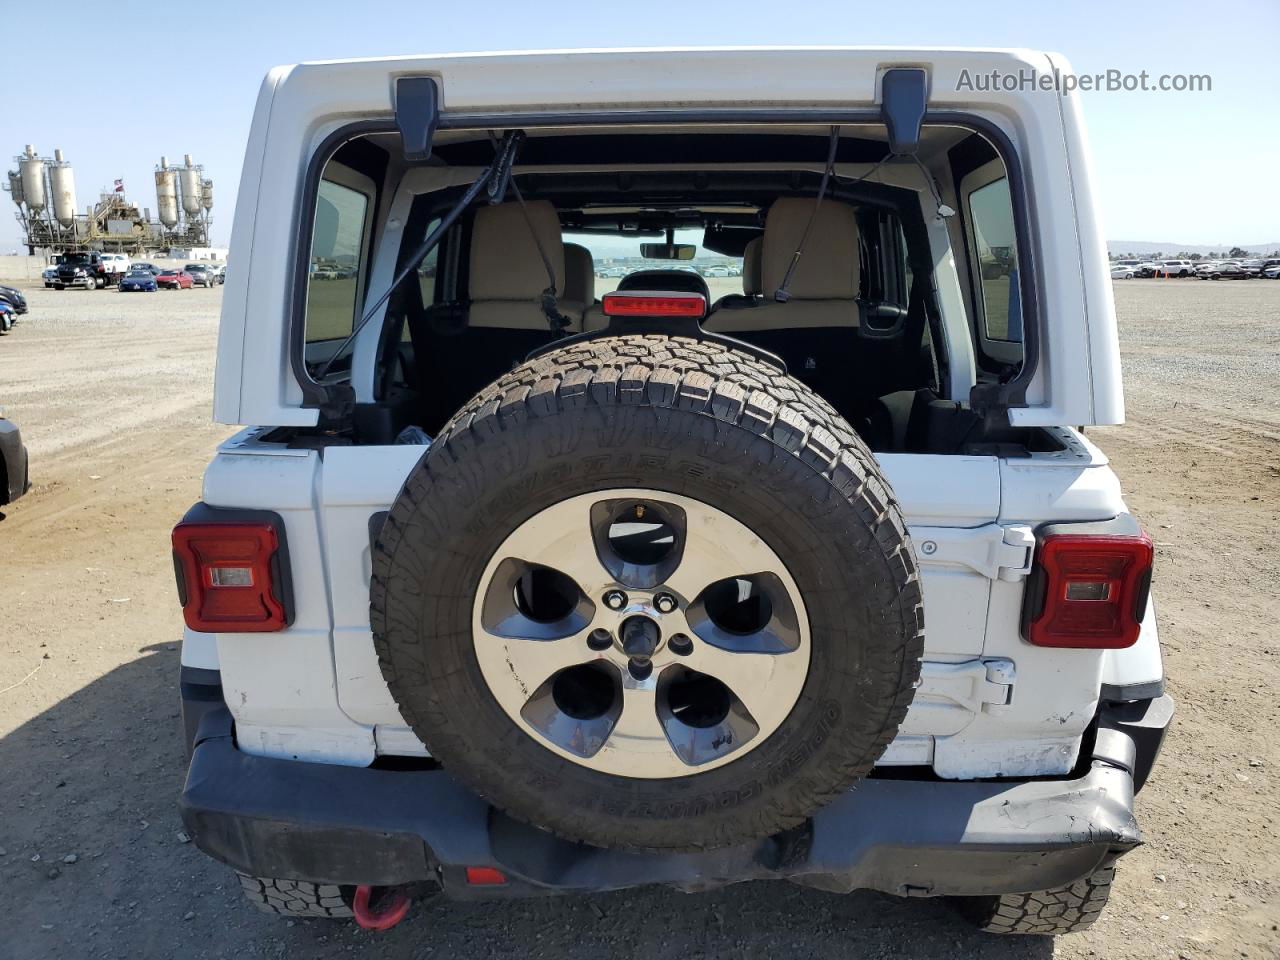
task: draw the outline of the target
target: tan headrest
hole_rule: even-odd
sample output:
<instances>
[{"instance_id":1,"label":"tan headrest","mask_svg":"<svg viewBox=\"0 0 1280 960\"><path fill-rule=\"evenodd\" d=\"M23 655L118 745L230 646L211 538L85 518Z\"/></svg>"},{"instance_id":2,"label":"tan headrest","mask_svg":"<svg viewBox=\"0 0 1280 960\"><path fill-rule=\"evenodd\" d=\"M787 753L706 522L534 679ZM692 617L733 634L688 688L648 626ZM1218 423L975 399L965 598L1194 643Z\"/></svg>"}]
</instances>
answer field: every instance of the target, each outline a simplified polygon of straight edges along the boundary
<instances>
[{"instance_id":1,"label":"tan headrest","mask_svg":"<svg viewBox=\"0 0 1280 960\"><path fill-rule=\"evenodd\" d=\"M761 266L763 237L758 237L748 242L745 248L743 259L743 289L745 294L749 296L758 295L763 292Z\"/></svg>"},{"instance_id":2,"label":"tan headrest","mask_svg":"<svg viewBox=\"0 0 1280 960\"><path fill-rule=\"evenodd\" d=\"M827 198L821 203L788 288L793 299L853 299L858 295L859 279L858 231L853 209L846 204ZM763 296L768 300L780 286L814 208L816 199L787 197L776 200L767 215L762 249Z\"/></svg>"},{"instance_id":3,"label":"tan headrest","mask_svg":"<svg viewBox=\"0 0 1280 960\"><path fill-rule=\"evenodd\" d=\"M594 262L589 249L577 244L567 243L563 245L565 260L565 288L559 293L564 300L589 305L594 303Z\"/></svg>"},{"instance_id":4,"label":"tan headrest","mask_svg":"<svg viewBox=\"0 0 1280 960\"><path fill-rule=\"evenodd\" d=\"M559 219L553 205L544 199L527 202L528 223L517 201L479 208L475 216L471 243L469 288L472 301L497 300L536 301L548 284L548 276L529 225L530 221L555 272L557 292L562 296L565 276L565 258Z\"/></svg>"}]
</instances>

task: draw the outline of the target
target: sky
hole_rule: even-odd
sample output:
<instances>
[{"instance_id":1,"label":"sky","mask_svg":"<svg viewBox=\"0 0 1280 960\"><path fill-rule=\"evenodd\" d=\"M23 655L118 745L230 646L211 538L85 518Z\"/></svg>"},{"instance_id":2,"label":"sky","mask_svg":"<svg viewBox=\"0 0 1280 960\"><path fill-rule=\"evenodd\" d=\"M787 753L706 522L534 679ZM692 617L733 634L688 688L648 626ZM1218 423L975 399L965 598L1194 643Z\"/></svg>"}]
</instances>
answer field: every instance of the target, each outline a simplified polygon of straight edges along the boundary
<instances>
[{"instance_id":1,"label":"sky","mask_svg":"<svg viewBox=\"0 0 1280 960\"><path fill-rule=\"evenodd\" d=\"M74 165L80 206L120 177L137 205L155 208L153 171L162 153L175 162L189 152L215 183L213 241L226 245L252 109L263 74L273 65L321 59L461 51L619 46L782 44L1029 47L1064 53L1077 73L1209 74L1211 92L1094 92L1082 94L1095 163L1097 201L1108 238L1242 246L1280 241L1280 116L1272 71L1280 45L1280 0L1241 0L1213 8L1200 0L1151 3L895 0L789 0L640 4L589 0L473 3L226 0L193 17L191 33L162 27L154 4L117 0L108 6L138 50L133 60L117 46L104 61L101 32L79 29L46 33L28 48L10 47L9 69L0 74L0 171L30 142L46 157L59 147ZM0 253L15 249L20 230L7 194L0 198ZM95 3L60 2L57 16L99 18L104 6ZM44 51L72 69L38 69L29 51ZM99 105L71 108L96 97Z\"/></svg>"}]
</instances>

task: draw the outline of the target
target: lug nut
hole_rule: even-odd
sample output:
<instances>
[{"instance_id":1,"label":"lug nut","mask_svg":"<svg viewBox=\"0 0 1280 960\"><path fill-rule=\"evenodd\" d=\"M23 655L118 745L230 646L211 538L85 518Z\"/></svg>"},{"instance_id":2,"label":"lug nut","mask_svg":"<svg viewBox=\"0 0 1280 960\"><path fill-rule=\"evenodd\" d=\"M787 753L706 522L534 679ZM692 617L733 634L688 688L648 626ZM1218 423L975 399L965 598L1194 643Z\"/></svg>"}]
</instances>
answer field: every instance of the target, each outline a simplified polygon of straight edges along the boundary
<instances>
[{"instance_id":1,"label":"lug nut","mask_svg":"<svg viewBox=\"0 0 1280 960\"><path fill-rule=\"evenodd\" d=\"M673 612L677 608L678 604L677 600L672 594L666 593L660 593L655 597L654 602L655 608L660 612L665 614Z\"/></svg>"},{"instance_id":2,"label":"lug nut","mask_svg":"<svg viewBox=\"0 0 1280 960\"><path fill-rule=\"evenodd\" d=\"M627 595L620 590L608 590L603 597L604 604L610 609L615 610L619 610L626 606L627 602Z\"/></svg>"},{"instance_id":3,"label":"lug nut","mask_svg":"<svg viewBox=\"0 0 1280 960\"><path fill-rule=\"evenodd\" d=\"M682 633L678 633L671 636L667 644L669 649L675 654L679 656L687 656L691 654L693 650L693 645L691 639L686 635Z\"/></svg>"},{"instance_id":4,"label":"lug nut","mask_svg":"<svg viewBox=\"0 0 1280 960\"><path fill-rule=\"evenodd\" d=\"M611 634L608 630L601 628L597 628L590 633L587 642L589 647L594 650L599 651L607 649L612 646L613 638Z\"/></svg>"}]
</instances>

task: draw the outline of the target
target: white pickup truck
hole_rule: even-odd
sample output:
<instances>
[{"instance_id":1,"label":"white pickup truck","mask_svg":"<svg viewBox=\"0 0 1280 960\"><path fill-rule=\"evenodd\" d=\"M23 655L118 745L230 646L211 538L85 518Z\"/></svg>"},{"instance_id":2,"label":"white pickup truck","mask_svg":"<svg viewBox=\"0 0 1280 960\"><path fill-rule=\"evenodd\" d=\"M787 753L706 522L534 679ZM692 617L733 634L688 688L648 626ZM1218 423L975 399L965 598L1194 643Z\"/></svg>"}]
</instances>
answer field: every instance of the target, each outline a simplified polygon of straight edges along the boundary
<instances>
[{"instance_id":1,"label":"white pickup truck","mask_svg":"<svg viewBox=\"0 0 1280 960\"><path fill-rule=\"evenodd\" d=\"M191 767L179 805L193 842L237 871L251 901L281 915L347 917L384 930L426 894L471 900L663 884L687 890L768 877L829 890L951 897L987 931L1060 934L1089 927L1106 901L1118 859L1143 841L1133 809L1171 718L1150 591L1153 551L1087 427L1124 421L1116 323L1079 102L1022 86L979 91L966 75L1070 72L1061 56L1025 51L830 48L613 51L441 56L307 64L272 70L262 87L248 141L221 321L214 419L245 428L215 451L199 502L172 534L185 629L181 688ZM652 268L631 272L597 302L592 264L638 236ZM741 283L707 279L681 266L697 250L741 264ZM320 281L313 264L343 265Z\"/></svg>"}]
</instances>

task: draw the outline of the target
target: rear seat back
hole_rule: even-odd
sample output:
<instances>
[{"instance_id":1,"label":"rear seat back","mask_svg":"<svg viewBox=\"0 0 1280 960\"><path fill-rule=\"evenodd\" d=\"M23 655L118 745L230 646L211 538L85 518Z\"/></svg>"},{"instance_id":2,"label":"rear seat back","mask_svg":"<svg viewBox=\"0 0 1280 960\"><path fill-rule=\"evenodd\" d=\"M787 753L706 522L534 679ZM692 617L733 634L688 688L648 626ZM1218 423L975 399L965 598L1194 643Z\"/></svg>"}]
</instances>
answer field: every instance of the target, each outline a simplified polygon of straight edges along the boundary
<instances>
[{"instance_id":1,"label":"rear seat back","mask_svg":"<svg viewBox=\"0 0 1280 960\"><path fill-rule=\"evenodd\" d=\"M517 202L481 207L475 214L471 238L469 283L470 303L468 326L473 329L550 330L540 301L549 279L539 248L545 253L554 272L556 289L561 292L557 308L571 320L570 332L580 330L582 306L570 302L564 292L566 283L565 252L558 215L550 201L534 200L526 203L528 218Z\"/></svg>"},{"instance_id":2,"label":"rear seat back","mask_svg":"<svg viewBox=\"0 0 1280 960\"><path fill-rule=\"evenodd\" d=\"M814 210L814 198L778 198L768 212L760 250L760 283L764 297L747 306L717 309L704 324L709 331L725 333L760 346L782 357L791 373L841 408L841 400L854 398L859 339L859 263L858 230L853 207L828 198L819 207L788 288L790 300L784 303L772 299L781 285ZM744 261L744 289L748 288L747 268Z\"/></svg>"},{"instance_id":3,"label":"rear seat back","mask_svg":"<svg viewBox=\"0 0 1280 960\"><path fill-rule=\"evenodd\" d=\"M567 309L575 311L577 315L582 316L587 308L595 304L594 288L595 284L594 261L591 253L587 248L577 244L563 243L565 270L564 288L561 295Z\"/></svg>"},{"instance_id":4,"label":"rear seat back","mask_svg":"<svg viewBox=\"0 0 1280 960\"><path fill-rule=\"evenodd\" d=\"M745 295L753 297L759 296L763 293L762 260L763 235L748 242L744 250L743 265L743 286Z\"/></svg>"},{"instance_id":5,"label":"rear seat back","mask_svg":"<svg viewBox=\"0 0 1280 960\"><path fill-rule=\"evenodd\" d=\"M743 294L727 294L719 298L712 307L713 311L724 309L732 310L755 307L763 289L761 273L761 257L763 237L758 237L748 242L744 250L742 274Z\"/></svg>"},{"instance_id":6,"label":"rear seat back","mask_svg":"<svg viewBox=\"0 0 1280 960\"><path fill-rule=\"evenodd\" d=\"M566 289L566 255L557 211L549 201L527 201L527 219L518 202L480 207L475 213L471 235L469 279L470 302L462 312L453 304L428 308L423 316L410 321L420 391L427 406L426 421L438 424L463 405L474 393L520 363L529 352L556 339L540 301L549 281L539 244L553 267L557 292ZM561 297L557 302L557 310L570 321L565 334L580 332L584 305Z\"/></svg>"}]
</instances>

